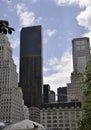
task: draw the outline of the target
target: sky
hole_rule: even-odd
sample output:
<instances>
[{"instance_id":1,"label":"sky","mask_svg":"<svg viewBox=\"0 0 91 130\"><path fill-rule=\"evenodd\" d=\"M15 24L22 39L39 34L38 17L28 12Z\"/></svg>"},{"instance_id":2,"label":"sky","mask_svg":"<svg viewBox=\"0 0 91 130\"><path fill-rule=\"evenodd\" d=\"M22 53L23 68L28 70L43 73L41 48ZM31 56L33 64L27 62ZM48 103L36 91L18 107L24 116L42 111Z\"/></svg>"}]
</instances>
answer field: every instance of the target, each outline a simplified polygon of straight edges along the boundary
<instances>
[{"instance_id":1,"label":"sky","mask_svg":"<svg viewBox=\"0 0 91 130\"><path fill-rule=\"evenodd\" d=\"M91 0L0 0L0 19L7 20L9 21L10 26L14 28L15 30L12 35L7 35L9 39L11 45L13 49L13 57L14 61L17 66L17 71L19 74L19 64L20 44L20 32L22 27L24 27L40 25L42 26L42 34L43 54L43 84L49 84L51 88L52 91L53 89L56 93L58 87L62 87L66 86L66 84L71 82L70 80L71 72L73 71L72 50L72 39L82 37L91 37Z\"/></svg>"}]
</instances>

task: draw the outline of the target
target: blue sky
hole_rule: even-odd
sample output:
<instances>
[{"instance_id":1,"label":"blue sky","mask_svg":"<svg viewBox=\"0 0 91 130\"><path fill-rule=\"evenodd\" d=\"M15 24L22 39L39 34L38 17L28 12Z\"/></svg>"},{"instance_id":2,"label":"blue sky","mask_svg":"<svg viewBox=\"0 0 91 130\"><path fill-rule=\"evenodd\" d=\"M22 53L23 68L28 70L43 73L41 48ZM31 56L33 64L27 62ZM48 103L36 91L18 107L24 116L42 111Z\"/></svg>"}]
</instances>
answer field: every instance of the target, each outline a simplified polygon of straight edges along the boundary
<instances>
[{"instance_id":1,"label":"blue sky","mask_svg":"<svg viewBox=\"0 0 91 130\"><path fill-rule=\"evenodd\" d=\"M72 39L75 38L86 36L90 38L91 34L91 0L8 0L0 0L0 19L4 19L9 21L10 25L11 26L15 28L15 32L11 35L10 36L8 35L9 40L13 49L13 56L15 63L17 66L17 71L19 71L19 55L20 35L20 31L22 27L38 25L42 25L43 39L43 76L43 82L47 84L50 84L52 90L57 91L55 90L59 87L66 86L66 84L70 82L70 76L73 69L72 56Z\"/></svg>"}]
</instances>

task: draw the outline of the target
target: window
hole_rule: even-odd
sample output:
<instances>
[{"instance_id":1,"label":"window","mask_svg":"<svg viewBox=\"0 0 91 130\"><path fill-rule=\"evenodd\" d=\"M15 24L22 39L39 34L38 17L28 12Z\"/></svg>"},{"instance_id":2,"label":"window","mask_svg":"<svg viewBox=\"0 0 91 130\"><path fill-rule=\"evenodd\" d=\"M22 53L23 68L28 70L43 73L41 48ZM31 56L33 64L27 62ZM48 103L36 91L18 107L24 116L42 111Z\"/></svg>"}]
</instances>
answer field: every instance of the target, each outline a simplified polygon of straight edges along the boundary
<instances>
[{"instance_id":1,"label":"window","mask_svg":"<svg viewBox=\"0 0 91 130\"><path fill-rule=\"evenodd\" d=\"M77 67L79 72L83 72L84 69L85 71L86 65L86 56L80 56L82 57L78 57L77 60Z\"/></svg>"},{"instance_id":2,"label":"window","mask_svg":"<svg viewBox=\"0 0 91 130\"><path fill-rule=\"evenodd\" d=\"M53 120L53 123L57 123L57 120Z\"/></svg>"},{"instance_id":3,"label":"window","mask_svg":"<svg viewBox=\"0 0 91 130\"><path fill-rule=\"evenodd\" d=\"M85 44L84 40L80 40L82 41L77 41L76 45L76 49L77 51L84 50L85 50L86 46L85 48Z\"/></svg>"},{"instance_id":4,"label":"window","mask_svg":"<svg viewBox=\"0 0 91 130\"><path fill-rule=\"evenodd\" d=\"M56 115L55 117L54 115L53 119L57 119Z\"/></svg>"}]
</instances>

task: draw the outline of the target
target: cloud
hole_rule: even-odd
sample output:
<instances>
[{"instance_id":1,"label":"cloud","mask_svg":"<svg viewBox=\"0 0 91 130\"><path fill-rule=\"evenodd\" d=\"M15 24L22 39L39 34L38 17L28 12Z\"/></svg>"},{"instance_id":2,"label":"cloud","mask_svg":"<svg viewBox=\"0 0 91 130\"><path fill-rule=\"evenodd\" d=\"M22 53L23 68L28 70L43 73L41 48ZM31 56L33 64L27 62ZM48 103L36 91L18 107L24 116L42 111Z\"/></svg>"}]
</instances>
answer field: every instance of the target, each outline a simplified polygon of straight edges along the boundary
<instances>
[{"instance_id":1,"label":"cloud","mask_svg":"<svg viewBox=\"0 0 91 130\"><path fill-rule=\"evenodd\" d=\"M91 0L81 0L83 1L79 0L78 1L78 3L79 7L83 8L81 7L87 7L91 5Z\"/></svg>"},{"instance_id":2,"label":"cloud","mask_svg":"<svg viewBox=\"0 0 91 130\"><path fill-rule=\"evenodd\" d=\"M84 11L80 12L81 13L77 16L77 20L79 25L84 27L91 31L91 6L88 6Z\"/></svg>"},{"instance_id":3,"label":"cloud","mask_svg":"<svg viewBox=\"0 0 91 130\"><path fill-rule=\"evenodd\" d=\"M62 6L76 4L80 6L78 7L82 7L80 8L85 7L86 7L91 4L91 1L89 0L49 0L55 3L59 6Z\"/></svg>"},{"instance_id":4,"label":"cloud","mask_svg":"<svg viewBox=\"0 0 91 130\"><path fill-rule=\"evenodd\" d=\"M45 31L43 33L43 43L46 44L48 43L49 39L53 36L54 36L57 31L56 29L45 29ZM42 25L43 27L43 24Z\"/></svg>"},{"instance_id":5,"label":"cloud","mask_svg":"<svg viewBox=\"0 0 91 130\"><path fill-rule=\"evenodd\" d=\"M19 43L20 43L19 39L15 37L11 38L13 39L10 39L11 47L14 49L18 47L19 47Z\"/></svg>"},{"instance_id":6,"label":"cloud","mask_svg":"<svg viewBox=\"0 0 91 130\"><path fill-rule=\"evenodd\" d=\"M44 78L44 84L49 84L55 92L56 90L56 88L62 86L66 86L66 84L70 82L70 75L73 70L72 59L72 54L71 53L67 51L67 53L66 51L60 59L58 59L55 57L54 57L51 59L49 60L52 61L53 65L52 63L51 65L49 61L49 69L50 67L52 72L53 71L53 74L50 75L46 77L45 75ZM54 72L55 70L56 72L55 74ZM53 64L53 59L54 61L54 62ZM55 65L54 63L57 63ZM58 61L56 62L55 61ZM50 72L50 69L49 70Z\"/></svg>"},{"instance_id":7,"label":"cloud","mask_svg":"<svg viewBox=\"0 0 91 130\"><path fill-rule=\"evenodd\" d=\"M33 25L35 22L35 16L34 12L28 10L26 6L24 5L26 4L20 3L22 4L17 4L16 8L17 10L17 14L19 15L21 26L26 26Z\"/></svg>"},{"instance_id":8,"label":"cloud","mask_svg":"<svg viewBox=\"0 0 91 130\"><path fill-rule=\"evenodd\" d=\"M90 43L90 47L91 45L91 31L88 32L83 35L83 37L89 37Z\"/></svg>"},{"instance_id":9,"label":"cloud","mask_svg":"<svg viewBox=\"0 0 91 130\"><path fill-rule=\"evenodd\" d=\"M7 4L9 4L13 1L10 0L1 0Z\"/></svg>"},{"instance_id":10,"label":"cloud","mask_svg":"<svg viewBox=\"0 0 91 130\"><path fill-rule=\"evenodd\" d=\"M36 18L36 16L34 12L29 10L24 3L19 3L21 4L17 4L16 9L18 11L16 11L19 17L20 21L20 25L24 27L33 25L38 24L42 21L42 17L40 16Z\"/></svg>"},{"instance_id":11,"label":"cloud","mask_svg":"<svg viewBox=\"0 0 91 130\"><path fill-rule=\"evenodd\" d=\"M56 29L47 29L46 32L49 37L51 37L56 33Z\"/></svg>"},{"instance_id":12,"label":"cloud","mask_svg":"<svg viewBox=\"0 0 91 130\"><path fill-rule=\"evenodd\" d=\"M17 67L16 69L18 70L16 70L19 74L19 57L17 56L13 56L14 62Z\"/></svg>"},{"instance_id":13,"label":"cloud","mask_svg":"<svg viewBox=\"0 0 91 130\"><path fill-rule=\"evenodd\" d=\"M91 40L90 36L91 38L91 0L51 0L49 1L55 2L58 6L69 5L75 4L79 6L80 9L81 7L81 10L77 16L76 19L78 23L78 25L79 25L85 28L85 30L86 28L88 32L82 35L85 36L86 36L90 38Z\"/></svg>"},{"instance_id":14,"label":"cloud","mask_svg":"<svg viewBox=\"0 0 91 130\"><path fill-rule=\"evenodd\" d=\"M54 65L58 63L58 59L55 57L51 58L53 59L49 59L48 63L49 61L49 65Z\"/></svg>"},{"instance_id":15,"label":"cloud","mask_svg":"<svg viewBox=\"0 0 91 130\"><path fill-rule=\"evenodd\" d=\"M43 72L45 73L51 70L50 68L44 67L43 68Z\"/></svg>"},{"instance_id":16,"label":"cloud","mask_svg":"<svg viewBox=\"0 0 91 130\"><path fill-rule=\"evenodd\" d=\"M50 0L52 1L56 3L56 4L60 6L65 5L63 6L68 5L77 4L80 8L84 8L83 9L78 15L76 18L79 25L85 27L87 29L89 30L87 31L91 31L91 0Z\"/></svg>"},{"instance_id":17,"label":"cloud","mask_svg":"<svg viewBox=\"0 0 91 130\"><path fill-rule=\"evenodd\" d=\"M77 17L76 18L77 20L79 25L82 26L87 29L87 33L86 33L82 35L90 38L90 42L91 40L91 0L83 0L85 1L81 3L80 1L80 5L86 6L85 7L85 9L79 13Z\"/></svg>"},{"instance_id":18,"label":"cloud","mask_svg":"<svg viewBox=\"0 0 91 130\"><path fill-rule=\"evenodd\" d=\"M67 5L71 5L76 3L76 4L80 1L78 0L49 0L53 2L54 2L59 6Z\"/></svg>"}]
</instances>

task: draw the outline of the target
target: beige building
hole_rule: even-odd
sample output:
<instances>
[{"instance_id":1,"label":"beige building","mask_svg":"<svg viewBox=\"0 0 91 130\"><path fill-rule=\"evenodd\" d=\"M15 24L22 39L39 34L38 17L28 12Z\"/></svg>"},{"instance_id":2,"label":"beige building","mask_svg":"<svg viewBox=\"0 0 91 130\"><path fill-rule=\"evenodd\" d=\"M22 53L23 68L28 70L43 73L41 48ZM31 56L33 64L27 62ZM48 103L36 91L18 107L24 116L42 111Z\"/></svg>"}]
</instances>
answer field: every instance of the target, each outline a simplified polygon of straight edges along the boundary
<instances>
[{"instance_id":1,"label":"beige building","mask_svg":"<svg viewBox=\"0 0 91 130\"><path fill-rule=\"evenodd\" d=\"M67 89L68 101L74 100L79 101L83 101L84 96L83 98L82 85L82 79L84 78L84 74L87 62L88 62L90 54L90 45L89 38L85 37L81 38L73 39L72 42L72 46L73 62L73 72L71 74L71 83L67 84Z\"/></svg>"},{"instance_id":2,"label":"beige building","mask_svg":"<svg viewBox=\"0 0 91 130\"><path fill-rule=\"evenodd\" d=\"M25 119L29 119L29 108L25 105L24 104L24 100L23 102L23 118Z\"/></svg>"},{"instance_id":3,"label":"beige building","mask_svg":"<svg viewBox=\"0 0 91 130\"><path fill-rule=\"evenodd\" d=\"M36 122L40 123L40 109L37 107L29 107L29 119Z\"/></svg>"},{"instance_id":4,"label":"beige building","mask_svg":"<svg viewBox=\"0 0 91 130\"><path fill-rule=\"evenodd\" d=\"M51 130L55 129L60 130L76 130L77 124L76 125L76 121L81 115L81 103L79 102L74 102L76 103L71 102L69 103L63 103L47 104L43 105L40 114L41 112L41 121L40 123L45 127Z\"/></svg>"},{"instance_id":5,"label":"beige building","mask_svg":"<svg viewBox=\"0 0 91 130\"><path fill-rule=\"evenodd\" d=\"M18 88L18 75L16 71L16 65L14 63L12 56L12 47L11 49L10 44L7 37L3 34L0 34L0 121L13 122L15 122L23 119L23 111L22 96L22 92L20 88Z\"/></svg>"},{"instance_id":6,"label":"beige building","mask_svg":"<svg viewBox=\"0 0 91 130\"><path fill-rule=\"evenodd\" d=\"M67 96L68 102L72 101L76 100L74 101L80 101L78 102L83 101L83 95L82 86L82 82L83 74L79 73L72 73L71 76L71 83L68 83L67 86Z\"/></svg>"}]
</instances>

